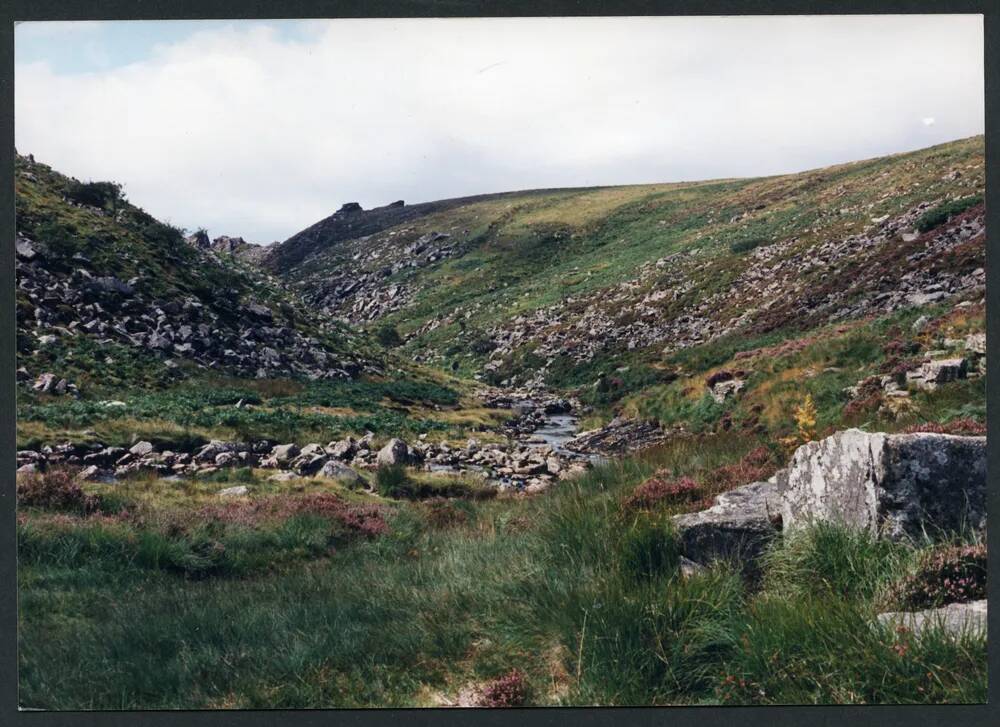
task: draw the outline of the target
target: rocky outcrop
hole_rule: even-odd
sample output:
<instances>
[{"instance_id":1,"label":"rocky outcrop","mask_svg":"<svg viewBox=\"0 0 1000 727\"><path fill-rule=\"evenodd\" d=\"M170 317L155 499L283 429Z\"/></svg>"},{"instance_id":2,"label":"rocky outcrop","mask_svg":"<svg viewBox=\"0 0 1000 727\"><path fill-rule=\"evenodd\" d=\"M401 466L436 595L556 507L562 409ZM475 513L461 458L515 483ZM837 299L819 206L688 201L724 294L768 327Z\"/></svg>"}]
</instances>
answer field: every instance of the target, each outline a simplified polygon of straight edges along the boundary
<instances>
[{"instance_id":1,"label":"rocky outcrop","mask_svg":"<svg viewBox=\"0 0 1000 727\"><path fill-rule=\"evenodd\" d=\"M986 437L964 437L927 433L891 435L850 429L802 446L794 453L789 467L778 476L783 527L791 529L816 521L836 522L895 539L911 539L969 528L985 528Z\"/></svg>"},{"instance_id":2,"label":"rocky outcrop","mask_svg":"<svg viewBox=\"0 0 1000 727\"><path fill-rule=\"evenodd\" d=\"M656 422L617 417L606 425L596 430L581 433L566 444L566 448L576 452L598 454L606 456L623 454L651 447L664 442L668 435Z\"/></svg>"},{"instance_id":3,"label":"rocky outcrop","mask_svg":"<svg viewBox=\"0 0 1000 727\"><path fill-rule=\"evenodd\" d=\"M396 226L417 221L421 218L475 202L499 199L513 195L509 193L498 193L407 205L400 200L381 207L364 210L356 203L346 203L333 214L275 246L263 262L269 269L281 273L312 259L340 243L371 237Z\"/></svg>"},{"instance_id":4,"label":"rocky outcrop","mask_svg":"<svg viewBox=\"0 0 1000 727\"><path fill-rule=\"evenodd\" d=\"M958 358L930 359L921 364L918 368L907 372L906 377L907 382L912 384L919 388L932 391L942 384L966 378L968 373L968 362L965 358L957 357Z\"/></svg>"},{"instance_id":5,"label":"rocky outcrop","mask_svg":"<svg viewBox=\"0 0 1000 727\"><path fill-rule=\"evenodd\" d=\"M84 259L73 262L68 271L65 260L38 252L42 246L33 244L34 256L16 258L16 273L19 302L17 323L19 348L22 352L85 335L101 343L115 343L157 353L166 359L186 359L207 368L226 370L246 376L303 376L311 378L345 378L359 374L363 364L327 349L320 341L277 317L271 309L252 299L242 306L223 311L217 300L190 296L173 299L151 296L143 280L136 278L125 282L113 276L98 276Z\"/></svg>"},{"instance_id":6,"label":"rocky outcrop","mask_svg":"<svg viewBox=\"0 0 1000 727\"><path fill-rule=\"evenodd\" d=\"M220 237L210 243L203 229L184 241L178 232L122 201L116 211L80 204L64 194L69 180L47 167L18 156L16 163L19 215L15 251L17 348L29 370L35 353L46 348L73 349L83 338L100 348L121 345L159 356L167 369L179 368L181 361L243 377L275 377L342 378L356 375L374 363L355 355L343 343L343 330L315 315L279 282L254 267L234 260L247 251L259 249L240 238ZM80 218L79 229L101 229L100 239L61 226L69 211ZM69 373L54 371L53 388ZM74 393L68 380L64 392L47 390L43 393Z\"/></svg>"}]
</instances>

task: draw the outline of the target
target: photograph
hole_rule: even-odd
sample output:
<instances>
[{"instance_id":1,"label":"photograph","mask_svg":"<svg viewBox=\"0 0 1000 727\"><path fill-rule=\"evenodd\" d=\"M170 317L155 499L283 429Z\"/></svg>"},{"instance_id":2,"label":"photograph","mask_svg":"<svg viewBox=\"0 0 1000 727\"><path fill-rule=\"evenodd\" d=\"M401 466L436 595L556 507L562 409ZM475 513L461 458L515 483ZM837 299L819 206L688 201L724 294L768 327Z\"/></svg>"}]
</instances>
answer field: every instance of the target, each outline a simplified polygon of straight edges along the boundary
<instances>
[{"instance_id":1,"label":"photograph","mask_svg":"<svg viewBox=\"0 0 1000 727\"><path fill-rule=\"evenodd\" d=\"M12 333L9 529L16 559L16 692L19 711L276 710L621 707L703 707L805 705L984 705L987 701L986 35L983 14L609 15L590 16L243 19L18 20L13 27Z\"/></svg>"}]
</instances>

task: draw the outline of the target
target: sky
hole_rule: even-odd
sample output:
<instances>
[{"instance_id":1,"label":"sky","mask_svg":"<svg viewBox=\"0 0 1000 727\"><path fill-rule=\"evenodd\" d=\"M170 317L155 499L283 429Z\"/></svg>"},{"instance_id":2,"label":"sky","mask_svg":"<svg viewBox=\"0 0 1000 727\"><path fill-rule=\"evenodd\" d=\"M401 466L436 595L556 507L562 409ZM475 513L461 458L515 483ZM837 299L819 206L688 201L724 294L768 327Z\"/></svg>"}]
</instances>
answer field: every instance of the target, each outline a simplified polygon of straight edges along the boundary
<instances>
[{"instance_id":1,"label":"sky","mask_svg":"<svg viewBox=\"0 0 1000 727\"><path fill-rule=\"evenodd\" d=\"M983 24L980 15L929 16L855 16L247 21L143 21L25 22L15 28L15 143L18 150L79 179L120 181L131 201L171 224L264 243L284 239L355 200L367 208L403 199L409 203L482 193L539 188L626 184L780 174L913 149L984 133Z\"/></svg>"}]
</instances>

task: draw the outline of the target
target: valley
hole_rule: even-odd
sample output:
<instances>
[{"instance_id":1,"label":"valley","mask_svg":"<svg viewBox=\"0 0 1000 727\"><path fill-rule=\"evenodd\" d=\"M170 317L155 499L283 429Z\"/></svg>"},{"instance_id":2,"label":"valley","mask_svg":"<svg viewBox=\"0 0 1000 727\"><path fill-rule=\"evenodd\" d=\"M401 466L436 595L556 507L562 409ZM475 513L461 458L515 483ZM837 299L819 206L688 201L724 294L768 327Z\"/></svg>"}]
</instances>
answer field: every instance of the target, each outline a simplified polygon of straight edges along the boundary
<instances>
[{"instance_id":1,"label":"valley","mask_svg":"<svg viewBox=\"0 0 1000 727\"><path fill-rule=\"evenodd\" d=\"M979 136L912 152L775 177L504 193L371 209L350 203L281 243L259 248L239 238L178 230L128 202L114 183L76 181L26 155L16 158L17 462L21 703L28 707L60 709L978 702L986 695L985 635L975 628L914 630L898 618L948 607L975 626L985 611L986 260L984 138ZM932 461L943 450L953 459L941 472ZM814 498L805 483L817 481L830 490Z\"/></svg>"}]
</instances>

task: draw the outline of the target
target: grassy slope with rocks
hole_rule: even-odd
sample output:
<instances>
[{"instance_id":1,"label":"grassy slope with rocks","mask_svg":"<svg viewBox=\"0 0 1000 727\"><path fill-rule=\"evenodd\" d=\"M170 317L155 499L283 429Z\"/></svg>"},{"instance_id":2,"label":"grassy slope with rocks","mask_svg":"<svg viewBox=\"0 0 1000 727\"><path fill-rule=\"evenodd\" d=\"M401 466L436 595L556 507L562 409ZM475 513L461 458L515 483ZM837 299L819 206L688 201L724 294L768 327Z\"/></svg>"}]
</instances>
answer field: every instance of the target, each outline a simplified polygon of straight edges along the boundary
<instances>
[{"instance_id":1,"label":"grassy slope with rocks","mask_svg":"<svg viewBox=\"0 0 1000 727\"><path fill-rule=\"evenodd\" d=\"M254 438L304 442L370 430L385 436L445 429L450 410L458 409L467 387L454 380L413 366L349 327L317 317L276 279L243 261L186 243L181 231L155 219L123 199L114 185L81 183L27 157L17 157L16 172L18 242L17 341L21 383L18 389L18 449L62 442L98 441L122 447L144 438L168 446L185 446L214 439ZM77 385L78 397L34 390L31 384L46 371ZM115 280L131 289L126 295L93 282ZM255 356L271 347L277 357L260 361ZM122 401L125 406L108 406L107 401ZM267 309L263 316L251 306Z\"/></svg>"},{"instance_id":2,"label":"grassy slope with rocks","mask_svg":"<svg viewBox=\"0 0 1000 727\"><path fill-rule=\"evenodd\" d=\"M412 434L440 424L440 436L468 435L455 427L497 423L499 414L476 406L468 379L532 381L578 395L591 408L584 426L598 426L616 414L651 418L685 434L562 483L538 497L484 496L477 480L401 471L378 476L381 494L355 491L320 476L276 484L262 470L232 469L180 483L143 476L118 485L23 484L19 516L20 700L24 706L56 708L426 706L468 703L462 695L504 692L527 704L725 704L982 702L986 696L985 638L950 639L935 631L919 638L875 624L875 613L940 603L946 577L980 568L984 548L973 534L907 548L824 526L777 541L765 558L761 583L746 584L725 564L684 577L669 516L704 508L713 495L764 477L786 461L791 443L847 427L983 432L986 377L970 347L986 327L978 268L984 265L982 137L897 156L776 178L504 195L437 210L357 239L334 239L280 274L312 308L370 330L400 355L450 372L418 371L429 390L418 403L398 402L394 375L350 381L193 377L180 383L137 385L125 422L103 421L81 401L22 395L18 437L34 442L98 427L127 441L146 416L177 434L194 429L204 438L274 425L315 439L335 425L304 418L330 415L345 432L354 413L406 415L382 431ZM925 359L968 356L971 376L926 389L906 379ZM286 422L223 422L237 396L259 396L258 412L289 412ZM745 382L740 392L717 403L707 385L731 375ZM220 501L218 489L248 485L249 497ZM900 382L908 397L897 396L881 377ZM112 385L103 396L126 396Z\"/></svg>"},{"instance_id":3,"label":"grassy slope with rocks","mask_svg":"<svg viewBox=\"0 0 1000 727\"><path fill-rule=\"evenodd\" d=\"M706 343L727 334L743 340L794 335L831 320L887 311L905 301L863 301L900 288L912 295L933 286L931 279L896 285L911 270L931 271L949 281L974 273L984 263L981 241L966 255L954 246L927 252L933 259L908 259L913 253L930 248L926 239L901 240L929 210L946 207L952 199L975 200L983 191L983 139L978 137L915 152L785 176L682 184L557 191L469 202L355 239L318 246L297 265L281 272L306 298L335 315L374 327L395 326L413 357L491 380L521 382L540 376L551 387L577 386L628 364L639 386L670 371L664 351ZM982 216L981 206L966 214Z\"/></svg>"}]
</instances>

